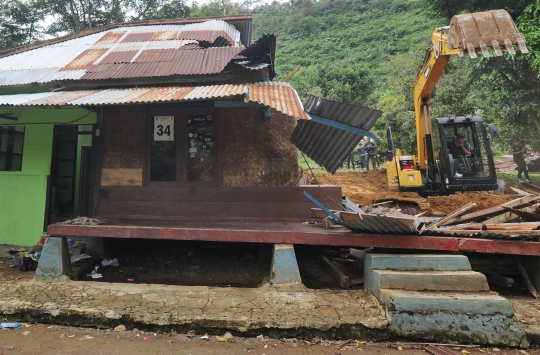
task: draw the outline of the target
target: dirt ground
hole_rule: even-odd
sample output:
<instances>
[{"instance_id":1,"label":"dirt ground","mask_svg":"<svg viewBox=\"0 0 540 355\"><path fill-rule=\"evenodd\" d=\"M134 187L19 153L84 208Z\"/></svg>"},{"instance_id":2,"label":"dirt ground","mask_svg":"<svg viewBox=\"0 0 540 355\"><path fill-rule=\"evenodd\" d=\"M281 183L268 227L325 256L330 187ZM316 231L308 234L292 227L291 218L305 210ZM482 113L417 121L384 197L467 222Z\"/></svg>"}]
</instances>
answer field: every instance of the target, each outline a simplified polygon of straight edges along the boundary
<instances>
[{"instance_id":1,"label":"dirt ground","mask_svg":"<svg viewBox=\"0 0 540 355\"><path fill-rule=\"evenodd\" d=\"M321 354L338 355L360 353L370 355L407 355L428 354L421 345L406 342L402 343L390 342L366 342L359 339L347 341L335 341L316 338L304 340L292 338L274 339L265 337L247 338L233 336L225 342L222 337L210 336L206 340L201 338L202 334L150 333L136 330L128 331L101 330L38 324L23 324L19 329L0 329L0 355L25 354L55 355L82 354L88 355L109 354L121 355L144 354L167 354L198 355L215 354L232 355L248 353L261 355L282 354L298 355L303 354ZM483 347L444 347L459 353L475 355L536 355L540 353L537 349L520 350L505 348Z\"/></svg>"},{"instance_id":2,"label":"dirt ground","mask_svg":"<svg viewBox=\"0 0 540 355\"><path fill-rule=\"evenodd\" d=\"M478 206L470 210L470 212L496 206L516 198L518 196L512 195L496 195L486 192L479 192L460 194L449 196L430 197L428 205L428 199L420 197L417 193L408 192L404 193L389 190L388 185L386 172L385 168L366 172L351 171L334 173L334 175L326 174L317 175L316 178L320 184L333 184L342 186L343 194L357 204L371 206L372 204L390 200L397 201L401 201L402 207L408 206L407 202L415 204L419 210L427 211L426 216L443 216L464 205L469 202L475 202Z\"/></svg>"},{"instance_id":3,"label":"dirt ground","mask_svg":"<svg viewBox=\"0 0 540 355\"><path fill-rule=\"evenodd\" d=\"M81 281L96 282L139 283L196 286L232 287L256 287L269 279L271 259L271 245L254 243L232 243L160 240L126 239L107 239L107 255L109 259L117 258L120 265L116 267L99 267L99 272L104 277L93 279L89 274L96 265L100 266L101 259L95 259L90 262L75 264L72 277ZM341 289L339 285L329 274L322 261L321 254L331 258L340 258L348 253L348 249L344 248L298 245L295 249L297 260L302 272L302 281L306 287L314 289ZM18 261L13 261L21 247L17 246L0 245L0 279L21 282L32 279L35 271L20 271L22 264ZM358 279L363 276L362 272L355 269L353 261L339 263L339 267L354 279ZM41 246L25 247L26 252L41 251ZM362 288L361 284L350 289Z\"/></svg>"}]
</instances>

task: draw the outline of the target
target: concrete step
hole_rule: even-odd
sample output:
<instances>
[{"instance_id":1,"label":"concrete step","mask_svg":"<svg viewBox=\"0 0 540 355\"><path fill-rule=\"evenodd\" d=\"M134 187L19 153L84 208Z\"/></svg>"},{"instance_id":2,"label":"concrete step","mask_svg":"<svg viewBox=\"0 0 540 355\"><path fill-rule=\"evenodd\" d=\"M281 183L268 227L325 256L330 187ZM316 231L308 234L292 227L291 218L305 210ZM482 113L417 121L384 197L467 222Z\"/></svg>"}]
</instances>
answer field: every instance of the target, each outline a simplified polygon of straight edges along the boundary
<instances>
[{"instance_id":1,"label":"concrete step","mask_svg":"<svg viewBox=\"0 0 540 355\"><path fill-rule=\"evenodd\" d=\"M468 258L462 255L437 255L415 254L368 254L365 259L364 269L367 270L377 269L386 270L422 270L445 271L470 271L471 267Z\"/></svg>"},{"instance_id":2,"label":"concrete step","mask_svg":"<svg viewBox=\"0 0 540 355\"><path fill-rule=\"evenodd\" d=\"M484 292L489 291L489 287L486 278L483 274L472 271L405 271L383 270L372 270L364 273L365 283L365 287L375 294L378 298L381 289L398 289L412 291L451 291L474 292Z\"/></svg>"},{"instance_id":3,"label":"concrete step","mask_svg":"<svg viewBox=\"0 0 540 355\"><path fill-rule=\"evenodd\" d=\"M493 293L489 292L460 293L454 292L412 291L381 289L379 301L390 309L389 310L401 312L426 312L443 311L456 312L468 314L493 314L498 313L510 317L514 315L513 308L508 300Z\"/></svg>"},{"instance_id":4,"label":"concrete step","mask_svg":"<svg viewBox=\"0 0 540 355\"><path fill-rule=\"evenodd\" d=\"M525 334L514 314L511 304L506 299L490 293L423 292L382 289L379 298L390 322L389 331L398 336L418 338L440 342L456 342L527 347L528 343Z\"/></svg>"}]
</instances>

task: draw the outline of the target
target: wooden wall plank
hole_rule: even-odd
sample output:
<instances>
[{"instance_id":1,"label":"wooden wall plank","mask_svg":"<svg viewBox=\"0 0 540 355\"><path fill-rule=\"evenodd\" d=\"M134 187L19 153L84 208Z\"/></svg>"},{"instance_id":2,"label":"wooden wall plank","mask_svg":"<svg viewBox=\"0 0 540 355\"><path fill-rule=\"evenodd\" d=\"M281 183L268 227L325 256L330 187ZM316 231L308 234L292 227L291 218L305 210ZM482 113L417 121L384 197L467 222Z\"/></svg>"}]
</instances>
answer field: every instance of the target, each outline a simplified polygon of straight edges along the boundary
<instances>
[{"instance_id":1,"label":"wooden wall plank","mask_svg":"<svg viewBox=\"0 0 540 355\"><path fill-rule=\"evenodd\" d=\"M129 201L198 202L218 202L227 201L246 202L261 201L275 202L279 201L286 202L304 202L309 200L302 193L306 191L321 202L329 202L328 207L333 210L337 209L341 207L330 201L327 195L339 204L341 204L341 187L333 185L323 185L324 193L318 186L287 187L159 187L155 186L135 187L124 186L106 187L102 187L101 194L103 201Z\"/></svg>"}]
</instances>

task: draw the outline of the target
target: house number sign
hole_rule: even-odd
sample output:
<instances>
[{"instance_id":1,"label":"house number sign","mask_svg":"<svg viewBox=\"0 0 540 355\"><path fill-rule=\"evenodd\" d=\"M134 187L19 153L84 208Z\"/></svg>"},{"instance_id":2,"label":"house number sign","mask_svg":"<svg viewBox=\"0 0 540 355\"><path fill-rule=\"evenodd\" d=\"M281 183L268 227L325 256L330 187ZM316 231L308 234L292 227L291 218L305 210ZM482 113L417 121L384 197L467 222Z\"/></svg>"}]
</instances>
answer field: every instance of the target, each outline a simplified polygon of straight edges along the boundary
<instances>
[{"instance_id":1,"label":"house number sign","mask_svg":"<svg viewBox=\"0 0 540 355\"><path fill-rule=\"evenodd\" d=\"M154 116L154 141L174 141L174 116Z\"/></svg>"}]
</instances>

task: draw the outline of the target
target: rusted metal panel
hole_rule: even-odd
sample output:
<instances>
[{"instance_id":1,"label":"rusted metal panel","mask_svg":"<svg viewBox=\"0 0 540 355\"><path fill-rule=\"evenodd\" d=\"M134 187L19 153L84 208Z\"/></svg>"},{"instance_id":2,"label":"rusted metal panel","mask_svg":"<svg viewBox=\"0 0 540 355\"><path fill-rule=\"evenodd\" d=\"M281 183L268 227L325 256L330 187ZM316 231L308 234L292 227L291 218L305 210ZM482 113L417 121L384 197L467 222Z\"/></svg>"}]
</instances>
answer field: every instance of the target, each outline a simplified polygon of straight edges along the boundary
<instances>
[{"instance_id":1,"label":"rusted metal panel","mask_svg":"<svg viewBox=\"0 0 540 355\"><path fill-rule=\"evenodd\" d=\"M128 33L122 40L122 42L143 42L156 41L171 40L176 39L177 35L178 35L178 31L161 31L157 32L136 32Z\"/></svg>"},{"instance_id":2,"label":"rusted metal panel","mask_svg":"<svg viewBox=\"0 0 540 355\"><path fill-rule=\"evenodd\" d=\"M195 40L209 42L214 42L220 37L226 40L228 45L235 45L235 41L229 36L227 32L222 30L218 31L210 30L204 30L200 31L192 30L184 30L178 34L178 39Z\"/></svg>"},{"instance_id":3,"label":"rusted metal panel","mask_svg":"<svg viewBox=\"0 0 540 355\"><path fill-rule=\"evenodd\" d=\"M102 37L97 41L94 43L104 44L108 44L117 43L120 38L127 32L125 31L118 31L114 32L110 31L112 32L108 32Z\"/></svg>"},{"instance_id":4,"label":"rusted metal panel","mask_svg":"<svg viewBox=\"0 0 540 355\"><path fill-rule=\"evenodd\" d=\"M316 122L305 121L299 123L295 129L291 137L291 141L304 153L320 165L325 167L330 173L334 173L352 150L356 147L362 138L362 136L336 128L324 125ZM380 116L383 112L363 107L336 102L313 96L310 96L306 108L306 112L324 118L368 131Z\"/></svg>"},{"instance_id":5,"label":"rusted metal panel","mask_svg":"<svg viewBox=\"0 0 540 355\"><path fill-rule=\"evenodd\" d=\"M128 63L132 61L132 60L138 52L139 51L113 51L115 52L111 52L105 56L101 61L100 59L100 64L107 64L124 63Z\"/></svg>"},{"instance_id":6,"label":"rusted metal panel","mask_svg":"<svg viewBox=\"0 0 540 355\"><path fill-rule=\"evenodd\" d=\"M281 82L263 82L261 83L251 84L249 92L245 99L246 102L256 102L273 108L285 114L302 119L308 119L305 113L301 102L296 92L289 84Z\"/></svg>"},{"instance_id":7,"label":"rusted metal panel","mask_svg":"<svg viewBox=\"0 0 540 355\"><path fill-rule=\"evenodd\" d=\"M72 61L61 69L59 70L72 70L83 69L93 64L97 60L104 55L108 51L105 49L89 49L84 51Z\"/></svg>"},{"instance_id":8,"label":"rusted metal panel","mask_svg":"<svg viewBox=\"0 0 540 355\"><path fill-rule=\"evenodd\" d=\"M145 50L140 53L134 60L134 62L170 62L173 60L176 50L174 49L153 49L151 50Z\"/></svg>"}]
</instances>

